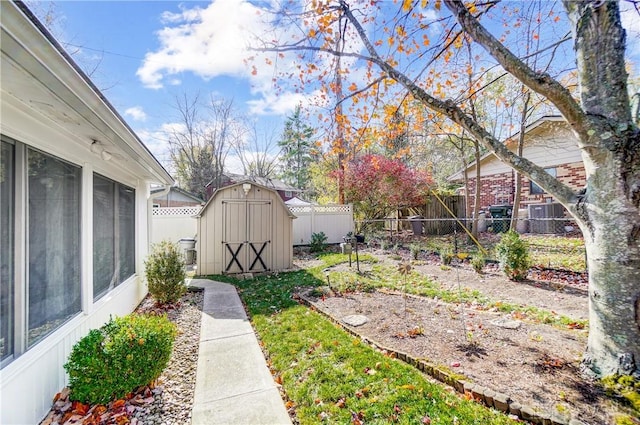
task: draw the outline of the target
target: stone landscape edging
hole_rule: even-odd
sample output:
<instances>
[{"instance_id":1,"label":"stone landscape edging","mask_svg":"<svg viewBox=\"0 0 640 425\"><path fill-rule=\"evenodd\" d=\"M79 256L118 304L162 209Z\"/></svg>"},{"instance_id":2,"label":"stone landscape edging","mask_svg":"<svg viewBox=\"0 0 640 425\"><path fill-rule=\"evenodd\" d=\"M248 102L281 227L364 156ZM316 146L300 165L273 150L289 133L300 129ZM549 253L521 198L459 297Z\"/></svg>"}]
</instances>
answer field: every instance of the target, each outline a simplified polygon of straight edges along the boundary
<instances>
[{"instance_id":1,"label":"stone landscape edging","mask_svg":"<svg viewBox=\"0 0 640 425\"><path fill-rule=\"evenodd\" d=\"M406 353L387 347L371 338L360 335L356 330L319 308L303 293L299 293L299 300L313 310L318 312L355 337L383 352L414 367L435 379L451 387L461 394L469 394L476 400L483 403L488 407L493 408L506 414L517 416L518 418L536 425L586 425L581 421L574 419L568 419L558 414L546 412L539 412L528 406L523 406L508 395L494 391L489 388L479 385L466 378L462 379L436 365L425 360L416 358Z\"/></svg>"}]
</instances>

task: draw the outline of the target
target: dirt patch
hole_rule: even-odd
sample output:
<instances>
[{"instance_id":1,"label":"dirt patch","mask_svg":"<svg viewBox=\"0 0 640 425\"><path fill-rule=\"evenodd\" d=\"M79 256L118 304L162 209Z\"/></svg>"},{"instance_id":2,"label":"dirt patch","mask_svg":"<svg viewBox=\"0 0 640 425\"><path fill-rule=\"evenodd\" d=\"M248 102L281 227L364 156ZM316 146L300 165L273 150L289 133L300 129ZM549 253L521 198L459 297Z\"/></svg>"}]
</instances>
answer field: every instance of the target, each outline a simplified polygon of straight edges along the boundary
<instances>
[{"instance_id":1,"label":"dirt patch","mask_svg":"<svg viewBox=\"0 0 640 425\"><path fill-rule=\"evenodd\" d=\"M603 424L614 423L615 407L592 382L585 380L579 371L579 361L586 345L587 331L580 329L560 329L547 325L529 321L525 313L506 314L472 305L454 305L437 300L384 291L335 294L329 291L322 297L306 297L312 305L338 322L349 315L365 315L368 323L350 329L364 338L396 351L403 352L416 359L422 359L492 390L507 395L514 401L558 421L576 419L588 424ZM494 301L500 301L524 306L535 306L576 319L586 319L588 314L586 282L580 278L567 279L563 277L545 281L533 279L520 283L509 281L493 266L488 266L483 275L479 275L467 264L458 264L448 269L442 267L436 258L424 258L414 268L440 284L442 288L452 290L478 290ZM400 263L396 253L393 258L379 251L369 252L381 261L394 265ZM303 268L306 262L302 257L297 264ZM534 271L529 275L535 277L539 271Z\"/></svg>"}]
</instances>

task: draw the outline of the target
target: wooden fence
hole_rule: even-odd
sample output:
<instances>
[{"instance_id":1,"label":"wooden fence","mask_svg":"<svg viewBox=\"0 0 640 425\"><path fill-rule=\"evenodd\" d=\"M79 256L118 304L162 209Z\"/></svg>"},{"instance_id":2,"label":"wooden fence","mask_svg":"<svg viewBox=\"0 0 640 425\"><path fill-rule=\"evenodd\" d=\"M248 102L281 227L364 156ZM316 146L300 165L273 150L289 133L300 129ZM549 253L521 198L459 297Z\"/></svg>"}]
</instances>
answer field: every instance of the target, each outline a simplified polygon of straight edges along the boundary
<instances>
[{"instance_id":1,"label":"wooden fence","mask_svg":"<svg viewBox=\"0 0 640 425\"><path fill-rule=\"evenodd\" d=\"M454 227L451 226L450 219L465 217L465 201L463 196L454 196L440 197L446 207L433 196L429 196L426 203L423 205L400 210L397 218L400 220L418 216L422 218L423 227L422 232L427 235L438 235L452 233ZM409 222L403 222L408 229L413 224ZM402 221L396 221L395 223L402 225ZM447 209L448 208L454 215L453 217Z\"/></svg>"}]
</instances>

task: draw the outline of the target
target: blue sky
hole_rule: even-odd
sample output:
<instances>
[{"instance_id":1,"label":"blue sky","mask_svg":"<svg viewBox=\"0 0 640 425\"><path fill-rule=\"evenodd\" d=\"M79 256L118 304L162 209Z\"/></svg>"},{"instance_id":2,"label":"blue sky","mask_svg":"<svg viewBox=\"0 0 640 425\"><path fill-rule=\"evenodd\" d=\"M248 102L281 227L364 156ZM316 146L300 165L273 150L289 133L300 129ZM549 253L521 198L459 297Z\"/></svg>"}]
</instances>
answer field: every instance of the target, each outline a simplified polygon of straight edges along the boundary
<instances>
[{"instance_id":1,"label":"blue sky","mask_svg":"<svg viewBox=\"0 0 640 425\"><path fill-rule=\"evenodd\" d=\"M95 67L90 77L161 162L167 166L168 157L163 129L169 128L178 121L174 97L198 92L233 100L238 110L257 122L268 132L280 135L284 121L298 103L306 104L314 92L298 93L285 87L278 91L272 82L273 72L260 61L252 63L260 68L255 77L245 62L249 54L244 48L249 42L251 32L257 33L266 30L254 5L261 2L241 0L182 1L57 1L52 3L56 22L52 32L85 70ZM623 15L623 23L629 31L628 40L637 66L640 55L640 19L637 14ZM48 2L27 2L39 17L52 4ZM234 171L238 171L239 162L230 155L227 166Z\"/></svg>"},{"instance_id":2,"label":"blue sky","mask_svg":"<svg viewBox=\"0 0 640 425\"><path fill-rule=\"evenodd\" d=\"M251 75L251 69L245 63L248 53L243 48L247 34L242 28L256 28L258 24L254 8L249 3L233 0L218 0L214 2L132 1L57 1L52 5L56 22L52 32L72 56L91 77L94 82L155 155L163 163L169 159L162 130L178 121L175 100L176 96L202 94L233 100L235 107L270 132L280 135L284 121L298 103L304 100L303 94L292 93L276 95L272 81L263 74L263 79ZM237 172L240 165L231 154L228 158L228 167ZM28 3L32 9L48 10L49 3L42 2L38 4Z\"/></svg>"}]
</instances>

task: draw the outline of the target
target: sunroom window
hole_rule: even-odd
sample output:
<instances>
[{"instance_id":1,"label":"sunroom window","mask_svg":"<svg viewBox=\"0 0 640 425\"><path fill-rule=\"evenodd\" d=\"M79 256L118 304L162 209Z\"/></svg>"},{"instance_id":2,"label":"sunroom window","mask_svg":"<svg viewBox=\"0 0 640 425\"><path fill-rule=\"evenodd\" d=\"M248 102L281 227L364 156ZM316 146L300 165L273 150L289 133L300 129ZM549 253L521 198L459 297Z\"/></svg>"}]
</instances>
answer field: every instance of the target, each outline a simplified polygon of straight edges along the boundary
<instances>
[{"instance_id":1,"label":"sunroom window","mask_svg":"<svg viewBox=\"0 0 640 425\"><path fill-rule=\"evenodd\" d=\"M98 299L112 289L130 277L135 273L135 190L94 173L93 182L93 285L94 299Z\"/></svg>"},{"instance_id":2,"label":"sunroom window","mask_svg":"<svg viewBox=\"0 0 640 425\"><path fill-rule=\"evenodd\" d=\"M14 274L14 235L15 231L14 218L15 195L14 188L14 145L2 140L0 154L0 364L3 365L9 361L13 355L14 349L14 303L15 297Z\"/></svg>"},{"instance_id":3,"label":"sunroom window","mask_svg":"<svg viewBox=\"0 0 640 425\"><path fill-rule=\"evenodd\" d=\"M27 317L28 327L27 346L30 347L39 341L81 310L81 247L80 228L81 168L54 157L29 148L27 152L28 198L28 289Z\"/></svg>"}]
</instances>

